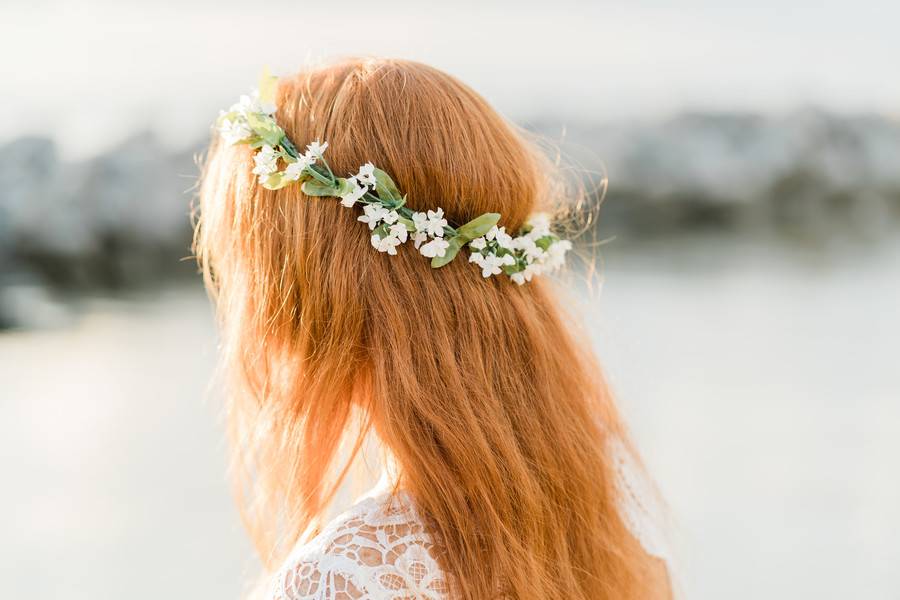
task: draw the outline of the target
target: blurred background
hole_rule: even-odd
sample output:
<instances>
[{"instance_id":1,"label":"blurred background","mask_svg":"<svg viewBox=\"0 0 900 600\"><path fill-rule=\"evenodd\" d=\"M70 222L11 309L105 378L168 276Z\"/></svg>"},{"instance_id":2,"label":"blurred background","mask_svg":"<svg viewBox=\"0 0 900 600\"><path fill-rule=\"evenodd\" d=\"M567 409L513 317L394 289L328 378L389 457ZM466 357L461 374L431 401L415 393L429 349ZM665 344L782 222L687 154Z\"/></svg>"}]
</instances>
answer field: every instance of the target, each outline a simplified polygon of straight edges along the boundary
<instances>
[{"instance_id":1,"label":"blurred background","mask_svg":"<svg viewBox=\"0 0 900 600\"><path fill-rule=\"evenodd\" d=\"M581 312L649 466L672 508L680 587L687 598L900 598L900 378L900 151L899 4L885 0L610 2L368 2L82 1L10 0L0 5L0 91L5 107L0 118L0 461L5 483L0 505L0 597L89 599L182 597L237 598L255 566L228 491L218 392L211 390L216 342L210 309L189 256L189 206L200 154L217 111L251 88L264 64L281 74L333 56L368 54L418 59L448 71L472 85L509 118L546 137L591 181L610 178L599 224L601 286L592 291L573 283Z\"/></svg>"}]
</instances>

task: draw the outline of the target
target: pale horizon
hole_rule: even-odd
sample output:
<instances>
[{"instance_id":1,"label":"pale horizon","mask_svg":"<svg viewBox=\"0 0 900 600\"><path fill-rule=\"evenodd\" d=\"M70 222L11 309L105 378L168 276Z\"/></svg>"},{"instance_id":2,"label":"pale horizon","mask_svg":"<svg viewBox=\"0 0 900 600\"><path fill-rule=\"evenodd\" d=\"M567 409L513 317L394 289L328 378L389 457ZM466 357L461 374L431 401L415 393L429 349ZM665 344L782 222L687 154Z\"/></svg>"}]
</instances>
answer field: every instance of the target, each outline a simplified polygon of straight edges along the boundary
<instances>
[{"instance_id":1,"label":"pale horizon","mask_svg":"<svg viewBox=\"0 0 900 600\"><path fill-rule=\"evenodd\" d=\"M252 86L263 65L285 74L317 60L350 55L373 55L421 60L459 76L512 119L558 118L562 120L605 122L620 119L657 119L686 110L777 113L812 106L836 113L900 115L900 81L888 76L900 51L900 38L891 34L891 24L900 20L900 7L880 0L857 1L850 10L839 3L796 2L788 9L771 0L749 7L726 6L705 0L669 7L567 3L546 4L505 2L487 7L465 2L429 7L427 14L414 13L415 4L394 0L379 4L347 2L335 7L278 1L268 2L260 10L247 3L163 2L150 6L104 0L88 0L75 6L46 0L2 7L0 17L13 25L0 39L0 48L8 57L28 52L27 69L6 60L0 85L10 116L0 121L0 143L24 135L48 136L57 141L65 158L95 155L142 129L152 131L174 148L200 140L218 109Z\"/></svg>"}]
</instances>

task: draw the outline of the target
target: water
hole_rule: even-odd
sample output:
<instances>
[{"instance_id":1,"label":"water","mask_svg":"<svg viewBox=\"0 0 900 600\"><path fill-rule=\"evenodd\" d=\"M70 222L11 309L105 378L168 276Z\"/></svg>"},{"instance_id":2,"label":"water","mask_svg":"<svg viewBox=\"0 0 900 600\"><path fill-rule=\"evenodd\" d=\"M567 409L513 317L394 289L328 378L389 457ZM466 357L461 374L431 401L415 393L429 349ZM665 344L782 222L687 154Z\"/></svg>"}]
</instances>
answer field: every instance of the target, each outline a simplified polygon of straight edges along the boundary
<instances>
[{"instance_id":1,"label":"water","mask_svg":"<svg viewBox=\"0 0 900 600\"><path fill-rule=\"evenodd\" d=\"M900 252L862 253L837 261L804 254L707 244L649 247L636 258L608 254L600 296L581 296L589 329L647 461L668 500L674 517L682 590L688 598L900 598L900 480L900 381L896 371L900 325ZM0 465L6 477L0 509L2 527L0 597L88 599L184 597L236 598L254 565L229 495L217 399L206 388L214 365L214 330L205 297L197 290L177 290L138 302L94 302L83 318L64 328L0 334Z\"/></svg>"}]
</instances>

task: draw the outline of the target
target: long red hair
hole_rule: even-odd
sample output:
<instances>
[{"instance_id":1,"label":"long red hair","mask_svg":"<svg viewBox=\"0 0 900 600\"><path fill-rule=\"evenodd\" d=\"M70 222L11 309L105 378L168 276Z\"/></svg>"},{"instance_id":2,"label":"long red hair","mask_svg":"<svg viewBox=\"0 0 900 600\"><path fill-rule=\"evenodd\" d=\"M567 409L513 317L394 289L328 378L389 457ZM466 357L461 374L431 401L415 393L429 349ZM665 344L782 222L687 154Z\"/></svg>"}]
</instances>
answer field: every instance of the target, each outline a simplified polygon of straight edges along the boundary
<instances>
[{"instance_id":1,"label":"long red hair","mask_svg":"<svg viewBox=\"0 0 900 600\"><path fill-rule=\"evenodd\" d=\"M278 191L264 190L255 180L250 148L213 143L202 181L196 251L218 309L230 387L228 410L242 510L254 541L267 567L276 567L290 546L324 514L346 470L345 455L337 450L349 431L354 431L357 452L364 434L374 430L398 463L402 486L412 494L441 550L439 559L460 598L481 600L502 594L517 599L629 599L650 596L653 564L619 517L619 495L608 450L612 438L627 439L593 356L572 339L545 280L518 286L505 277L485 279L463 256L436 270L408 244L392 257L375 251L357 214L332 199L307 197L295 185ZM461 224L485 212L499 212L507 229L515 232L533 210L553 207L559 200L550 166L539 151L471 89L445 73L415 62L367 59L344 62L281 79L277 91L278 121L298 148L316 139L329 141L328 161L337 174L348 174L369 160L390 174L416 210L442 206L452 223ZM352 428L354 414L363 414L363 427Z\"/></svg>"}]
</instances>

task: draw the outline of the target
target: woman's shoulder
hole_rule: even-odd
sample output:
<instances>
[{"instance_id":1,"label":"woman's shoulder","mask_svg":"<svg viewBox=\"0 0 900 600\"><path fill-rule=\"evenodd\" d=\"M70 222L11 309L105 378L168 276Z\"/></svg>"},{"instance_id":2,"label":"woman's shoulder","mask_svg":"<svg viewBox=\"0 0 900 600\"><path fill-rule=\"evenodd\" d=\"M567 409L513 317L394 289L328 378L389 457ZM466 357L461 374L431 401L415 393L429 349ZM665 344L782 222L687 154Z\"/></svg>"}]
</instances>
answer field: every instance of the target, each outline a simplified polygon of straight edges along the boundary
<instances>
[{"instance_id":1,"label":"woman's shoulder","mask_svg":"<svg viewBox=\"0 0 900 600\"><path fill-rule=\"evenodd\" d=\"M436 600L445 598L448 590L444 577L435 560L433 543L411 497L405 491L367 497L333 520L313 539L295 549L273 579L272 600L317 600L327 598L374 600L415 597Z\"/></svg>"}]
</instances>

